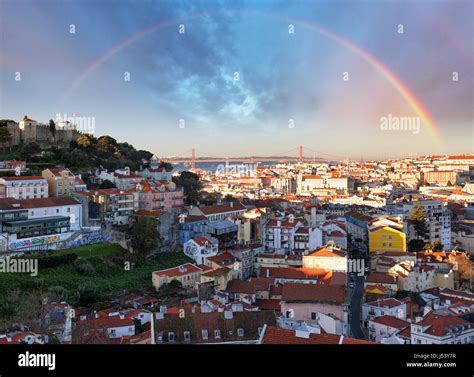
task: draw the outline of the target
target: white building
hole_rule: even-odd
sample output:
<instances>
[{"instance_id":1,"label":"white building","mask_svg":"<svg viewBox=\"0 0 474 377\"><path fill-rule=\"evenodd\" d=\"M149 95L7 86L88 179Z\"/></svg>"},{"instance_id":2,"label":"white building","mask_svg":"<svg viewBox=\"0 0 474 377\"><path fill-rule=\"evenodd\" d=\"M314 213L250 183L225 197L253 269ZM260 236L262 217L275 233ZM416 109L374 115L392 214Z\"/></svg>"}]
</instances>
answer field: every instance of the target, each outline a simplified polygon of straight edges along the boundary
<instances>
[{"instance_id":1,"label":"white building","mask_svg":"<svg viewBox=\"0 0 474 377\"><path fill-rule=\"evenodd\" d=\"M316 228L304 227L299 227L294 234L294 251L302 253L306 251L312 252L318 248L322 247L323 241L323 235L321 229Z\"/></svg>"},{"instance_id":2,"label":"white building","mask_svg":"<svg viewBox=\"0 0 474 377\"><path fill-rule=\"evenodd\" d=\"M17 200L12 198L0 199L0 220L3 233L2 242L0 244L0 249L7 250L26 250L40 248L55 248L57 244L70 238L74 232L81 230L82 220L82 206L78 201L71 197L50 197L45 198Z\"/></svg>"},{"instance_id":3,"label":"white building","mask_svg":"<svg viewBox=\"0 0 474 377\"><path fill-rule=\"evenodd\" d=\"M116 187L121 190L128 190L132 188L141 181L143 177L131 171L129 167L125 167L124 169L118 169L114 172L110 173L106 171L102 171L98 176L99 179L103 181L108 180L115 184Z\"/></svg>"},{"instance_id":4,"label":"white building","mask_svg":"<svg viewBox=\"0 0 474 377\"><path fill-rule=\"evenodd\" d=\"M44 198L48 197L48 184L47 180L40 176L12 176L8 177L0 177L0 198L29 199Z\"/></svg>"},{"instance_id":5,"label":"white building","mask_svg":"<svg viewBox=\"0 0 474 377\"><path fill-rule=\"evenodd\" d=\"M184 254L191 258L195 261L197 265L201 265L204 263L204 259L208 257L214 256L218 254L218 242L216 239L208 237L196 237L184 243Z\"/></svg>"},{"instance_id":6,"label":"white building","mask_svg":"<svg viewBox=\"0 0 474 377\"><path fill-rule=\"evenodd\" d=\"M387 315L383 315L385 316L371 318L369 321L369 339L380 343L385 340L399 333L406 328L410 327L410 323L400 318L395 317Z\"/></svg>"},{"instance_id":7,"label":"white building","mask_svg":"<svg viewBox=\"0 0 474 377\"><path fill-rule=\"evenodd\" d=\"M455 315L450 314L447 310L437 310L431 312L423 319L411 325L411 344L474 344L474 326L469 322Z\"/></svg>"},{"instance_id":8,"label":"white building","mask_svg":"<svg viewBox=\"0 0 474 377\"><path fill-rule=\"evenodd\" d=\"M265 224L264 229L264 243L267 248L279 252L289 251L295 249L295 234L298 229L303 226L302 222L295 220L291 219L285 220L281 220L271 219Z\"/></svg>"},{"instance_id":9,"label":"white building","mask_svg":"<svg viewBox=\"0 0 474 377\"><path fill-rule=\"evenodd\" d=\"M303 256L303 268L315 268L322 269L330 271L348 272L348 260L346 252L345 252L339 248L332 246L328 245L323 247L308 255Z\"/></svg>"},{"instance_id":10,"label":"white building","mask_svg":"<svg viewBox=\"0 0 474 377\"><path fill-rule=\"evenodd\" d=\"M371 302L362 304L362 317L364 325L366 328L370 319L387 315L401 319L406 319L407 308L406 307L406 303L400 301L394 298L386 298Z\"/></svg>"}]
</instances>

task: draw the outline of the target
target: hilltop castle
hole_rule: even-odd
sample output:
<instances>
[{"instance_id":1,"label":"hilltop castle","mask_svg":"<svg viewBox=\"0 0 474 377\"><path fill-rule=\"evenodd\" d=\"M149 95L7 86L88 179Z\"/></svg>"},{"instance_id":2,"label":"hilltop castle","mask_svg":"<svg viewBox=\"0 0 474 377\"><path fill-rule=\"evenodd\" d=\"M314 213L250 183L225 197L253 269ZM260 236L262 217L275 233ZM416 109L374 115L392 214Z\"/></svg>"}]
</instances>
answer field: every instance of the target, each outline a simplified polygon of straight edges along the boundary
<instances>
[{"instance_id":1,"label":"hilltop castle","mask_svg":"<svg viewBox=\"0 0 474 377\"><path fill-rule=\"evenodd\" d=\"M7 126L11 136L11 140L10 144L14 146L17 145L35 143L43 147L48 147L52 145L57 145L67 147L71 141L76 141L80 134L75 125L68 121L64 121L56 122L53 129L49 125L41 124L25 115L19 123L9 123Z\"/></svg>"}]
</instances>

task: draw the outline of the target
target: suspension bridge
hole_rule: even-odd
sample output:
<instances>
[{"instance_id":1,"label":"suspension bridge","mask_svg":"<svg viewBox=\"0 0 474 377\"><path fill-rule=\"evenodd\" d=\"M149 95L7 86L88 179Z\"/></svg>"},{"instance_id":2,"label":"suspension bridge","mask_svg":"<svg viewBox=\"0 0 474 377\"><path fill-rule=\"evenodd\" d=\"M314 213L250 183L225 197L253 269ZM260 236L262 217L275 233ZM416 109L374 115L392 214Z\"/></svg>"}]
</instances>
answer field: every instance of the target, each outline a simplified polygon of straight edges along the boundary
<instances>
[{"instance_id":1,"label":"suspension bridge","mask_svg":"<svg viewBox=\"0 0 474 377\"><path fill-rule=\"evenodd\" d=\"M175 156L163 156L159 157L161 160L172 163L182 163L189 164L194 169L197 163L219 162L226 161L245 163L251 163L276 161L283 162L313 162L336 161L346 161L349 159L345 156L339 156L318 151L311 148L301 145L284 152L267 156L229 157L231 156L215 156L209 153L192 148Z\"/></svg>"}]
</instances>

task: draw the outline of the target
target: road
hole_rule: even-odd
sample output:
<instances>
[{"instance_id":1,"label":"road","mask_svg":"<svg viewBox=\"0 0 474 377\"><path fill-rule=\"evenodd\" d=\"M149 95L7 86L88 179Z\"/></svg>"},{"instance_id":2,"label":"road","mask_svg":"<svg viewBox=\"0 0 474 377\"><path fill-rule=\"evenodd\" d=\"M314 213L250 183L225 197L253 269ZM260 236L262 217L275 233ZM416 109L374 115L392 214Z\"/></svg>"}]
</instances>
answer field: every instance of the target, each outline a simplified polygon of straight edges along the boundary
<instances>
[{"instance_id":1,"label":"road","mask_svg":"<svg viewBox=\"0 0 474 377\"><path fill-rule=\"evenodd\" d=\"M361 328L361 311L362 299L364 284L364 276L356 276L354 289L352 290L352 294L350 304L350 325L351 333L352 337L359 339L366 339L365 335Z\"/></svg>"}]
</instances>

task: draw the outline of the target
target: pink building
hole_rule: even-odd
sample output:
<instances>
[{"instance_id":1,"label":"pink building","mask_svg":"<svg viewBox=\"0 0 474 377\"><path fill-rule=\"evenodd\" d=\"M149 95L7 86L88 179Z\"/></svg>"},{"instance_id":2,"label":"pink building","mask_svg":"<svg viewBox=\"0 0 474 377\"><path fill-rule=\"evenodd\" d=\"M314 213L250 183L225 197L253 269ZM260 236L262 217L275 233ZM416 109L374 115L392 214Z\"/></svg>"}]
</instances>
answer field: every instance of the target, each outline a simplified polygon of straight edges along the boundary
<instances>
[{"instance_id":1,"label":"pink building","mask_svg":"<svg viewBox=\"0 0 474 377\"><path fill-rule=\"evenodd\" d=\"M139 209L142 210L168 210L174 208L183 206L184 202L184 194L182 188L177 188L174 182L152 182L143 180L134 186L134 191L138 193Z\"/></svg>"},{"instance_id":2,"label":"pink building","mask_svg":"<svg viewBox=\"0 0 474 377\"><path fill-rule=\"evenodd\" d=\"M293 321L304 322L319 325L324 328L326 323L333 321L331 325L335 331L331 333L345 333L347 322L347 314L345 310L345 287L337 285L307 284L301 283L285 283L283 289L281 303L281 310L285 318Z\"/></svg>"}]
</instances>

